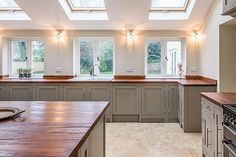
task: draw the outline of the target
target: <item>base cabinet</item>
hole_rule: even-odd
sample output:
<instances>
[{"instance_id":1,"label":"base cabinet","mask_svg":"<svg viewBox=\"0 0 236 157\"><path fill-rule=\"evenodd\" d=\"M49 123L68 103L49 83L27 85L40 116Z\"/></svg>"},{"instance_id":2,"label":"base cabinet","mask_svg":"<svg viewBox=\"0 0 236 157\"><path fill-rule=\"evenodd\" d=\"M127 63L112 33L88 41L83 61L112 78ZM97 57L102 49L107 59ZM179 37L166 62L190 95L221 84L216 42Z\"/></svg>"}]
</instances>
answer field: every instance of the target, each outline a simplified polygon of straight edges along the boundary
<instances>
[{"instance_id":1,"label":"base cabinet","mask_svg":"<svg viewBox=\"0 0 236 157\"><path fill-rule=\"evenodd\" d=\"M77 84L73 85L67 85L63 86L63 100L66 101L85 101L86 99L86 86L84 85L80 85Z\"/></svg>"},{"instance_id":2,"label":"base cabinet","mask_svg":"<svg viewBox=\"0 0 236 157\"><path fill-rule=\"evenodd\" d=\"M90 134L87 138L78 152L78 157L105 157L105 117L103 116L98 122L93 129Z\"/></svg>"},{"instance_id":3,"label":"base cabinet","mask_svg":"<svg viewBox=\"0 0 236 157\"><path fill-rule=\"evenodd\" d=\"M200 93L203 92L216 92L216 87L214 86L184 86L180 85L179 87L181 92L180 95L181 117L180 121L183 128L184 132L201 132L202 128L201 127L201 116L202 118L201 109L201 97Z\"/></svg>"},{"instance_id":4,"label":"base cabinet","mask_svg":"<svg viewBox=\"0 0 236 157\"><path fill-rule=\"evenodd\" d=\"M142 98L141 107L141 116L142 122L155 121L155 122L159 121L160 122L164 122L165 120L165 85L143 85L141 91L141 100Z\"/></svg>"},{"instance_id":5,"label":"base cabinet","mask_svg":"<svg viewBox=\"0 0 236 157\"><path fill-rule=\"evenodd\" d=\"M40 85L42 86L38 86L36 87L37 99L36 97L37 101L58 101L60 97L59 86L52 86Z\"/></svg>"},{"instance_id":6,"label":"base cabinet","mask_svg":"<svg viewBox=\"0 0 236 157\"><path fill-rule=\"evenodd\" d=\"M12 101L32 101L33 99L33 86L31 85L13 85L9 86L9 100Z\"/></svg>"},{"instance_id":7,"label":"base cabinet","mask_svg":"<svg viewBox=\"0 0 236 157\"><path fill-rule=\"evenodd\" d=\"M87 100L90 101L110 101L109 106L105 113L106 120L107 122L111 122L111 116L112 112L111 111L112 106L111 99L112 101L111 94L111 86L108 84L104 84L100 83L102 84L88 84L87 87Z\"/></svg>"},{"instance_id":8,"label":"base cabinet","mask_svg":"<svg viewBox=\"0 0 236 157\"><path fill-rule=\"evenodd\" d=\"M5 86L1 85L0 86L0 101L5 101L6 100L5 96L6 98L5 93L6 93L5 90Z\"/></svg>"},{"instance_id":9,"label":"base cabinet","mask_svg":"<svg viewBox=\"0 0 236 157\"><path fill-rule=\"evenodd\" d=\"M178 97L178 86L176 85L167 85L166 90L166 121L169 122L178 122L178 105L179 107L178 102L179 104Z\"/></svg>"},{"instance_id":10,"label":"base cabinet","mask_svg":"<svg viewBox=\"0 0 236 157\"><path fill-rule=\"evenodd\" d=\"M137 85L127 85L121 84L119 85L113 85L113 90L112 95L113 93L112 113L113 117L112 118L113 121L139 121L140 103L140 97L139 86Z\"/></svg>"},{"instance_id":11,"label":"base cabinet","mask_svg":"<svg viewBox=\"0 0 236 157\"><path fill-rule=\"evenodd\" d=\"M202 99L202 151L204 156L207 157L223 157L223 147L222 143L223 137L223 129L222 125L223 119L223 109L219 107L215 104L203 98Z\"/></svg>"}]
</instances>

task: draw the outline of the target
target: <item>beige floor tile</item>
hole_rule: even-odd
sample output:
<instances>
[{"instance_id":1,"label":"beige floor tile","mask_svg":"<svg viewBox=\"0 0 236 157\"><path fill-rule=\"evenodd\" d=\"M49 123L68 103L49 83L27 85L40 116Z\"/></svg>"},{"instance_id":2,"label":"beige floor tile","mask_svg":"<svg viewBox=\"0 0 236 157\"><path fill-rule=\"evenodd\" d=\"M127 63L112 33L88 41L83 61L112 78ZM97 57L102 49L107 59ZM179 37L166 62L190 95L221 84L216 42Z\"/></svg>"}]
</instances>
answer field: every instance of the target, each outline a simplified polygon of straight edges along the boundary
<instances>
[{"instance_id":1,"label":"beige floor tile","mask_svg":"<svg viewBox=\"0 0 236 157\"><path fill-rule=\"evenodd\" d=\"M180 128L179 124L175 123L106 123L106 157L201 157L201 146L202 148L201 139L201 133L183 133L182 129Z\"/></svg>"}]
</instances>

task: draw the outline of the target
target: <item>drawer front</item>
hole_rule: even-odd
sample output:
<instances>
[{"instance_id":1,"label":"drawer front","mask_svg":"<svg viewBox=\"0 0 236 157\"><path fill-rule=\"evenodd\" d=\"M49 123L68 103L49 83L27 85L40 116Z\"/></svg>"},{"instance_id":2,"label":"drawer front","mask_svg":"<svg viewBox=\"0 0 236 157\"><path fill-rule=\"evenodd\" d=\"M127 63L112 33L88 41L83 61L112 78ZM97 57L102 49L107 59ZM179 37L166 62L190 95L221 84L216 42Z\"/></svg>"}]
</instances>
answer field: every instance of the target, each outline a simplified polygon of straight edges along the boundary
<instances>
[{"instance_id":1,"label":"drawer front","mask_svg":"<svg viewBox=\"0 0 236 157\"><path fill-rule=\"evenodd\" d=\"M207 113L209 115L213 115L214 111L214 105L209 101L203 98L202 99L202 111Z\"/></svg>"}]
</instances>

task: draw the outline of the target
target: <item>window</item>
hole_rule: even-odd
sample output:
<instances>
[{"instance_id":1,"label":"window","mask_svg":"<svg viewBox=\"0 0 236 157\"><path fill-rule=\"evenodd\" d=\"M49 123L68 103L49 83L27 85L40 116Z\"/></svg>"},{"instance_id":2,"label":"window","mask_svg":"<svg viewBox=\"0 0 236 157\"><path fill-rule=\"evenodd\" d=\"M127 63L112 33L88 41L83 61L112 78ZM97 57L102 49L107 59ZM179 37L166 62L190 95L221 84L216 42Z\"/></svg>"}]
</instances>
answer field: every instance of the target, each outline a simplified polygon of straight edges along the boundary
<instances>
[{"instance_id":1,"label":"window","mask_svg":"<svg viewBox=\"0 0 236 157\"><path fill-rule=\"evenodd\" d=\"M104 38L106 39L100 38L92 38L94 39L89 38L85 39L82 39L78 38L76 44L78 53L79 63L78 68L79 66L78 74L84 76L88 76L90 75L90 71L93 67L94 69L94 74L98 76L113 76L113 69L114 47L114 43L112 39L110 38Z\"/></svg>"},{"instance_id":2,"label":"window","mask_svg":"<svg viewBox=\"0 0 236 157\"><path fill-rule=\"evenodd\" d=\"M3 11L14 11L21 10L21 8L13 1L15 0L0 0L0 10Z\"/></svg>"},{"instance_id":3,"label":"window","mask_svg":"<svg viewBox=\"0 0 236 157\"><path fill-rule=\"evenodd\" d=\"M105 5L104 0L58 0L60 4L64 10L70 20L83 20L87 21L94 20L98 21L99 20L105 21L109 20L107 12Z\"/></svg>"},{"instance_id":4,"label":"window","mask_svg":"<svg viewBox=\"0 0 236 157\"><path fill-rule=\"evenodd\" d=\"M184 44L182 39L148 39L146 43L146 62L145 60L146 66L146 75L151 77L160 76L177 76L178 74L178 63L183 63L184 59L184 53L183 44Z\"/></svg>"},{"instance_id":5,"label":"window","mask_svg":"<svg viewBox=\"0 0 236 157\"><path fill-rule=\"evenodd\" d=\"M67 0L68 3L71 8L71 10L76 11L83 10L98 11L104 11L106 10L104 1L102 0Z\"/></svg>"},{"instance_id":6,"label":"window","mask_svg":"<svg viewBox=\"0 0 236 157\"><path fill-rule=\"evenodd\" d=\"M0 0L0 20L8 20L6 21L11 20L31 20L29 16L16 4L14 0Z\"/></svg>"},{"instance_id":7,"label":"window","mask_svg":"<svg viewBox=\"0 0 236 157\"><path fill-rule=\"evenodd\" d=\"M14 40L10 40L10 50L11 54L10 61L10 72L9 72L11 76L17 76L18 72L17 72L19 68L26 69L31 69L34 76L36 75L41 76L44 74L44 42L41 40L34 40L16 39L12 39Z\"/></svg>"},{"instance_id":8,"label":"window","mask_svg":"<svg viewBox=\"0 0 236 157\"><path fill-rule=\"evenodd\" d=\"M152 5L151 10L158 10L160 11L165 10L172 11L170 10L175 11L181 10L179 11L185 11L187 7L189 0L152 0Z\"/></svg>"}]
</instances>

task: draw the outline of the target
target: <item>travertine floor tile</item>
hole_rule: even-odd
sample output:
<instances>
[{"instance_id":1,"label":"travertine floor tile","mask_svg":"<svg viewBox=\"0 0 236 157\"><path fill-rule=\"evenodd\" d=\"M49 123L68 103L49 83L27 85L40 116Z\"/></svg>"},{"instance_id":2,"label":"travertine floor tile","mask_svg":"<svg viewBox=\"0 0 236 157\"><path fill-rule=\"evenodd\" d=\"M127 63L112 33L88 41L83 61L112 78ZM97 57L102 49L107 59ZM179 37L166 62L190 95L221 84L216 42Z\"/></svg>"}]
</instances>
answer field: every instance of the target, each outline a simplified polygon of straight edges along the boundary
<instances>
[{"instance_id":1,"label":"travertine floor tile","mask_svg":"<svg viewBox=\"0 0 236 157\"><path fill-rule=\"evenodd\" d=\"M106 123L106 157L201 157L201 146L202 148L201 139L201 133L184 133L177 123Z\"/></svg>"}]
</instances>

